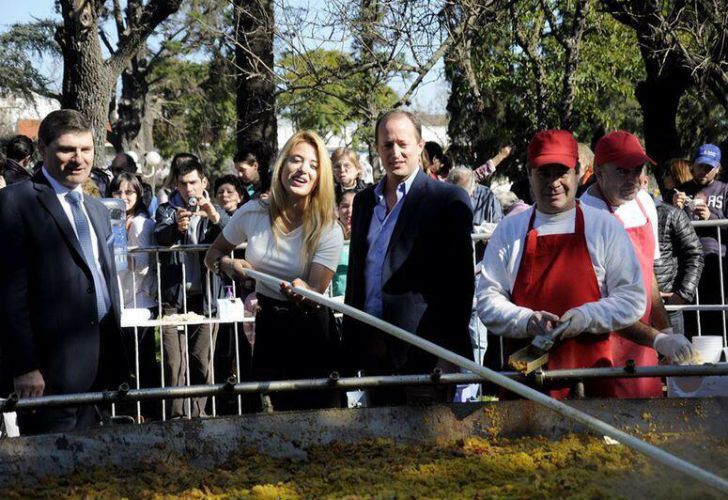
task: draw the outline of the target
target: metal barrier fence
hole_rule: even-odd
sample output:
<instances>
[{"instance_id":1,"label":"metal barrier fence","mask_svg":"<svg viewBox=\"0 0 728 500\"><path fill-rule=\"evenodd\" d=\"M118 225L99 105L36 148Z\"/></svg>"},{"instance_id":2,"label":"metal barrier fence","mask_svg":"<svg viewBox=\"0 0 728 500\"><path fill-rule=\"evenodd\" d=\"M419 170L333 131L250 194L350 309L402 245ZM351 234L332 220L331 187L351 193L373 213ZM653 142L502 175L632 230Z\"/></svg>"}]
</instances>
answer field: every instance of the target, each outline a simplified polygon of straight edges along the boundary
<instances>
[{"instance_id":1,"label":"metal barrier fence","mask_svg":"<svg viewBox=\"0 0 728 500\"><path fill-rule=\"evenodd\" d=\"M607 436L645 455L655 461L686 474L696 480L713 487L728 494L728 481L681 458L627 433L583 411L556 400L521 383L514 381L475 362L445 349L412 333L352 307L335 301L309 289L293 287L294 292L318 304L341 312L396 338L467 370L525 398L529 399L569 419L584 425L591 431ZM270 286L276 286L282 282L279 278L256 271L246 269L245 274ZM119 394L78 394L79 402L90 403L98 400L105 401L113 401ZM184 391L188 394L198 395L207 388L193 387L166 390L173 394ZM67 400L45 401L45 406L66 404L75 396L59 396ZM338 377L331 376L328 380L313 381L328 387L338 384ZM137 393L134 397L142 399L153 394ZM40 407L38 399L27 403ZM213 391L225 390L225 386L212 388ZM124 391L123 397L128 396L128 391ZM15 400L11 404L21 404Z\"/></svg>"},{"instance_id":2,"label":"metal barrier fence","mask_svg":"<svg viewBox=\"0 0 728 500\"><path fill-rule=\"evenodd\" d=\"M210 286L210 272L205 269L207 286L205 290L208 305L204 315L189 316L188 295L184 286L181 317L163 317L161 267L160 254L170 252L197 253L207 251L208 245L177 245L170 247L158 247L130 248L128 252L132 255L146 254L153 255L153 265L148 266L156 271L156 292L159 318L140 319L136 305L137 279L136 258L129 259L133 287L132 310L125 309L122 315L122 326L132 331L134 340L134 358L133 362L134 386L126 398L111 399L113 403L123 400L136 403L136 422L141 421L142 414L141 401L154 398L146 397L139 399L131 397L134 393L170 397L174 395L186 398L186 418L192 418L192 395L212 395L210 406L212 415L217 416L217 397L223 394L237 396L237 413L243 413L242 395L257 387L257 392L272 391L271 387L278 387L279 383L247 383L241 377L240 342L248 342L247 336L240 339L240 324L255 324L255 315L245 310L241 321L231 321L212 316L213 295ZM168 386L165 379L165 356L162 326L173 326L184 332L185 351L185 388L192 389L189 353L189 327L203 324L217 325L224 324L232 325L234 353L235 380L222 384L215 384L215 345L213 333L209 332L210 347L209 352L211 383L206 393L205 386L196 386L192 392ZM140 348L139 333L142 328L160 329L154 336L159 340L158 355L161 392L155 392L151 389L143 389L144 382L140 376ZM682 310L688 311L719 311L723 312L723 345L726 346L726 310L722 258L720 261L721 304L700 304L699 297L695 305L667 306L668 311ZM717 370L672 370L662 367L660 372L637 371L635 376L654 376L728 374L722 368ZM623 368L615 368L611 373L605 369L593 370L581 370L574 377L580 379L592 377L625 376ZM722 221L700 221L692 223L697 227L716 227L718 244L722 244L721 228L728 227L728 220ZM477 383L482 381L479 377L471 376L457 377L447 376L436 381L440 383ZM553 380L557 373L541 372L535 376L542 381ZM398 384L398 378L382 377L376 384ZM181 263L183 284L187 282L188 269L184 258ZM416 381L407 383L434 383L429 375L421 375ZM161 419L167 420L167 406L161 401ZM473 234L473 241L488 240L487 235ZM361 380L359 386L352 382L350 387L366 387L366 382ZM237 296L237 283L232 280L233 295ZM290 384L291 388L302 388L301 381ZM211 390L212 386L227 387L225 391ZM503 343L500 339L500 355L503 359ZM0 410L8 411L8 403L4 403ZM23 407L29 402L19 402L18 409ZM229 390L230 386L246 388ZM348 383L338 387L349 387ZM117 412L114 405L111 412ZM698 335L703 334L699 328Z\"/></svg>"},{"instance_id":3,"label":"metal barrier fence","mask_svg":"<svg viewBox=\"0 0 728 500\"><path fill-rule=\"evenodd\" d=\"M493 371L389 323L307 289L294 288L294 292L318 303L353 317L394 337L411 344L519 395L546 407L568 418L585 425L592 431L611 437L658 462L690 476L723 492L728 494L728 481L716 475L616 428L584 412L567 405L499 373ZM243 388L232 382L213 387L205 386L190 387L189 345L186 345L186 388L177 388L142 391L138 390L131 395L137 402L137 412L140 412L139 402L143 399L184 395L187 399L188 416L191 415L191 397L209 393L213 394L212 408L215 415L215 395L222 391L243 392ZM70 400L77 398L74 403L112 402L121 401L131 396L126 388L112 393L90 393L78 395L56 396L24 401L1 401L0 410L5 411L13 407L24 409L45 406L60 406L72 404ZM188 343L187 328L189 324L225 323L212 317L212 299L209 271L206 280L206 292L208 303L207 316L195 323L170 319L148 320L145 326L159 326L170 324L183 328L185 332L184 341ZM593 370L569 370L583 373L561 373L561 377L609 377L630 375L635 376L649 376L628 367L626 371L615 368L598 374ZM161 266L159 254L164 251L181 251L179 247L167 249L140 249L155 252L158 276L157 285L159 309L163 310L161 302ZM246 275L275 287L281 279L255 271L245 270ZM340 382L338 375L333 374L327 379L304 382L300 385L315 383L319 388L337 386ZM186 265L182 260L183 305L183 314L187 314ZM137 329L140 325L134 325L137 385L139 387L139 349ZM214 368L214 338L210 330L210 369ZM269 382L250 389L269 391L275 382ZM164 353L162 348L160 353L162 365L162 381L164 386ZM441 382L442 375L435 373L431 376L431 382ZM685 367L675 373L687 374L692 367ZM188 248L184 250L196 252L203 248ZM721 288L722 307L724 312L724 294ZM301 389L294 384L290 389ZM659 372L653 371L650 375L654 376ZM132 258L132 273L135 271ZM404 383L400 380L393 383Z\"/></svg>"}]
</instances>

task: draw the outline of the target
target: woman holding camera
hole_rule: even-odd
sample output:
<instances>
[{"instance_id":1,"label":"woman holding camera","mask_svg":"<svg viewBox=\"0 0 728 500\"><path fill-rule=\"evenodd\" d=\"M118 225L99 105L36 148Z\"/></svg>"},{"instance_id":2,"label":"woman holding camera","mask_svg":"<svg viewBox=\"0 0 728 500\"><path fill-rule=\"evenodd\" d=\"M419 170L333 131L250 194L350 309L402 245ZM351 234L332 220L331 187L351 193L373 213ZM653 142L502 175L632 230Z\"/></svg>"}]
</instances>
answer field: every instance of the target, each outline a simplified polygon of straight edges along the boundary
<instances>
[{"instance_id":1,"label":"woman holding camera","mask_svg":"<svg viewBox=\"0 0 728 500\"><path fill-rule=\"evenodd\" d=\"M246 267L270 274L290 282L292 286L324 292L330 283L337 266L343 243L342 231L335 221L333 176L331 164L324 143L315 132L298 131L288 141L274 164L270 197L266 200L253 200L239 209L207 253L205 262L209 269L232 276L243 276ZM259 307L256 317L256 339L253 357L253 377L258 380L272 380L327 377L336 367L339 343L331 310L316 305L296 294L282 282L278 289L259 282L256 286ZM297 391L270 395L276 410L339 406L338 391ZM245 260L228 257L231 251L244 241L248 242Z\"/></svg>"}]
</instances>

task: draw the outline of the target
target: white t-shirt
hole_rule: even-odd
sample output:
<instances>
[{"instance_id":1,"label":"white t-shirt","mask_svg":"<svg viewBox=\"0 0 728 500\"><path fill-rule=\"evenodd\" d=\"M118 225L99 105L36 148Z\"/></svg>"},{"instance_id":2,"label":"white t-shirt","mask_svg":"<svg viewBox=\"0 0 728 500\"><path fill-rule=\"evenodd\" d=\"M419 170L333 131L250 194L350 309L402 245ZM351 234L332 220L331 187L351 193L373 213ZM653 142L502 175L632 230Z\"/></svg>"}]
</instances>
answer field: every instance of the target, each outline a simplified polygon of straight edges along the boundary
<instances>
[{"instance_id":1,"label":"white t-shirt","mask_svg":"<svg viewBox=\"0 0 728 500\"><path fill-rule=\"evenodd\" d=\"M304 243L303 227L301 226L286 234L280 235L277 241L274 236L267 204L259 200L254 200L245 204L237 210L223 230L223 236L230 244L239 245L247 240L246 259L257 271L269 274L286 281L298 278L308 281L311 263L318 263L333 271L337 268L343 244L343 233L338 224L334 223L323 231L317 247L310 262L302 262L301 249ZM277 300L287 300L278 289L257 281L256 292Z\"/></svg>"},{"instance_id":2,"label":"white t-shirt","mask_svg":"<svg viewBox=\"0 0 728 500\"><path fill-rule=\"evenodd\" d=\"M638 198L649 218L652 225L655 244L654 260L660 258L658 232L658 218L654 201L646 191L640 190L637 195L637 198L617 207L612 206L612 210L622 223L625 229L642 226L646 223L645 217L636 200ZM583 193L580 199L583 205L586 205L603 210L609 211L606 203L600 198L593 196L590 189Z\"/></svg>"},{"instance_id":3,"label":"white t-shirt","mask_svg":"<svg viewBox=\"0 0 728 500\"><path fill-rule=\"evenodd\" d=\"M623 328L637 322L646 309L646 300L639 263L628 235L617 219L607 212L583 205L585 239L602 298L597 301L584 304L577 308L585 314L588 323L587 332L602 333ZM489 241L482 263L482 268L476 289L477 312L481 320L493 334L510 337L525 337L528 320L534 311L514 304L511 297L521 262L529 220L534 209L530 208L522 213L504 218L498 225ZM553 215L537 212L534 222L534 227L539 235L564 234L574 233L576 209Z\"/></svg>"}]
</instances>

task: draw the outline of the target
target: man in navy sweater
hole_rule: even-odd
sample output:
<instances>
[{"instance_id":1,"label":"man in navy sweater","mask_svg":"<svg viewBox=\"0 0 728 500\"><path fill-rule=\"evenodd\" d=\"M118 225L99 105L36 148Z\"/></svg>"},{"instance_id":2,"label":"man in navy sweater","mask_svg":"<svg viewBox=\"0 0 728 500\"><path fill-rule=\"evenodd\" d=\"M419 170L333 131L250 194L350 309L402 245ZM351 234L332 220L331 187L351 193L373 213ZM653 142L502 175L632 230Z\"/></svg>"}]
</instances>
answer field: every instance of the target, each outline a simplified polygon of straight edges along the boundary
<instances>
[{"instance_id":1,"label":"man in navy sweater","mask_svg":"<svg viewBox=\"0 0 728 500\"><path fill-rule=\"evenodd\" d=\"M673 204L677 207L685 210L692 220L718 220L728 218L728 184L717 179L721 168L721 152L718 146L711 144L705 144L699 147L691 169L694 179L679 186L673 198ZM721 292L719 276L719 263L723 258L723 268L726 269L726 240L728 233L725 228L721 229L721 244L718 243L716 227L695 228L703 247L705 264L698 290L700 304L721 304ZM701 312L700 321L703 334L714 335L722 333L723 312ZM728 289L724 279L724 293Z\"/></svg>"}]
</instances>

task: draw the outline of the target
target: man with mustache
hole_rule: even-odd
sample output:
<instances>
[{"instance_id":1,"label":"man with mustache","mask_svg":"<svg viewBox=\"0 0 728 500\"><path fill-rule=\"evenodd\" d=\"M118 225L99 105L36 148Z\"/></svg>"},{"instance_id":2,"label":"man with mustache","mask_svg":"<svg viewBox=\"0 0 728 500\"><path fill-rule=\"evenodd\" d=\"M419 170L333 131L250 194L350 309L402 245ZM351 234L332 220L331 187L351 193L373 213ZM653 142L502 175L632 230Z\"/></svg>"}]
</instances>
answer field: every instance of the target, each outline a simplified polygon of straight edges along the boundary
<instances>
[{"instance_id":1,"label":"man with mustache","mask_svg":"<svg viewBox=\"0 0 728 500\"><path fill-rule=\"evenodd\" d=\"M579 169L577 143L570 131L547 130L536 133L527 150L528 175L536 206L501 221L492 236L486 249L476 294L479 317L492 333L505 337L506 355L526 345L537 335L544 334L564 323L569 324L549 354L548 369L562 369L618 366L614 359L610 333L633 324L644 312L646 301L643 291L639 263L626 233L617 220L607 213L579 203L576 199ZM588 397L614 397L618 395L612 380L586 380L585 392ZM575 396L573 382L549 386L549 395L561 399Z\"/></svg>"},{"instance_id":2,"label":"man with mustache","mask_svg":"<svg viewBox=\"0 0 728 500\"><path fill-rule=\"evenodd\" d=\"M624 131L615 131L604 136L596 143L594 164L597 181L581 197L582 204L613 214L626 230L639 260L647 307L640 321L622 330L620 335L612 335L612 344L615 366L623 366L631 359L638 366L653 366L657 364L657 351L676 362L689 361L692 357L692 345L682 332L673 333L654 275L654 259L659 257L657 231L658 223L655 205L648 193L639 188L645 164L654 162L645 152L636 136ZM615 379L617 397L633 398L662 397L662 384L660 378L640 378L636 379Z\"/></svg>"}]
</instances>

